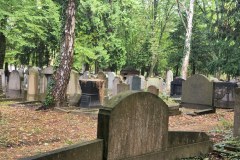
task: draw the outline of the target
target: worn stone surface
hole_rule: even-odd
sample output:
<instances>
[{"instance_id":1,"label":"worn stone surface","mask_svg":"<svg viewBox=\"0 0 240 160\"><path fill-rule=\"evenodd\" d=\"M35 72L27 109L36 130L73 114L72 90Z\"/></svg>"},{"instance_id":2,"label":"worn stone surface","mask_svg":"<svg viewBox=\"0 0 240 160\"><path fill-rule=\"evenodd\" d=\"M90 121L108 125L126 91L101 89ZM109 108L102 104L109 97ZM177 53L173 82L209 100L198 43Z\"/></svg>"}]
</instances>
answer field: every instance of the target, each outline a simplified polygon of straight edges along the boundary
<instances>
[{"instance_id":1,"label":"worn stone surface","mask_svg":"<svg viewBox=\"0 0 240 160\"><path fill-rule=\"evenodd\" d=\"M7 98L20 98L21 96L21 85L20 76L18 72L19 71L13 70L10 74L9 78L8 89Z\"/></svg>"},{"instance_id":2,"label":"worn stone surface","mask_svg":"<svg viewBox=\"0 0 240 160\"><path fill-rule=\"evenodd\" d=\"M213 107L213 82L210 82L205 76L196 74L192 76L185 81L183 81L182 90L182 103L186 103L203 105Z\"/></svg>"},{"instance_id":3,"label":"worn stone surface","mask_svg":"<svg viewBox=\"0 0 240 160\"><path fill-rule=\"evenodd\" d=\"M40 91L38 92L40 92L39 96L39 100L44 101L47 93L47 87L48 81L47 83L47 78L44 74L40 74Z\"/></svg>"},{"instance_id":4,"label":"worn stone surface","mask_svg":"<svg viewBox=\"0 0 240 160\"><path fill-rule=\"evenodd\" d=\"M67 93L68 101L69 105L73 106L77 106L81 97L81 89L79 83L79 73L76 71L72 70L70 74L70 77L69 82L67 88Z\"/></svg>"},{"instance_id":5,"label":"worn stone surface","mask_svg":"<svg viewBox=\"0 0 240 160\"><path fill-rule=\"evenodd\" d=\"M171 89L170 96L176 98L183 96L182 95L182 82L186 80L183 79L178 77L174 79L171 83Z\"/></svg>"},{"instance_id":6,"label":"worn stone surface","mask_svg":"<svg viewBox=\"0 0 240 160\"><path fill-rule=\"evenodd\" d=\"M34 68L30 68L28 72L29 73L28 77L28 81L27 96L27 101L34 101L38 100L38 86L39 74L38 70Z\"/></svg>"},{"instance_id":7,"label":"worn stone surface","mask_svg":"<svg viewBox=\"0 0 240 160\"><path fill-rule=\"evenodd\" d=\"M234 114L234 126L233 133L234 137L240 137L240 88L235 88L235 99Z\"/></svg>"},{"instance_id":8,"label":"worn stone surface","mask_svg":"<svg viewBox=\"0 0 240 160\"><path fill-rule=\"evenodd\" d=\"M173 72L170 70L168 70L166 74L166 88L167 92L170 92L171 87L171 83L173 80Z\"/></svg>"},{"instance_id":9,"label":"worn stone surface","mask_svg":"<svg viewBox=\"0 0 240 160\"><path fill-rule=\"evenodd\" d=\"M113 72L108 72L108 89L111 90L113 89L113 81L116 76L117 75Z\"/></svg>"},{"instance_id":10,"label":"worn stone surface","mask_svg":"<svg viewBox=\"0 0 240 160\"><path fill-rule=\"evenodd\" d=\"M99 70L97 77L99 79L104 80L105 88L108 88L108 77L104 72L100 71Z\"/></svg>"},{"instance_id":11,"label":"worn stone surface","mask_svg":"<svg viewBox=\"0 0 240 160\"><path fill-rule=\"evenodd\" d=\"M121 84L117 84L117 94L123 92L130 90L130 85L123 83L119 83Z\"/></svg>"},{"instance_id":12,"label":"worn stone surface","mask_svg":"<svg viewBox=\"0 0 240 160\"><path fill-rule=\"evenodd\" d=\"M51 66L49 66L45 68L42 70L42 73L46 75L46 74L51 75L54 73L53 67Z\"/></svg>"},{"instance_id":13,"label":"worn stone surface","mask_svg":"<svg viewBox=\"0 0 240 160\"><path fill-rule=\"evenodd\" d=\"M113 81L112 93L112 97L113 96L117 95L118 91L117 93L117 85L121 83L122 83L122 79L119 77L115 77Z\"/></svg>"},{"instance_id":14,"label":"worn stone surface","mask_svg":"<svg viewBox=\"0 0 240 160\"><path fill-rule=\"evenodd\" d=\"M132 85L130 86L132 86L131 90L137 91L141 90L141 78L138 76L133 76L132 79Z\"/></svg>"},{"instance_id":15,"label":"worn stone surface","mask_svg":"<svg viewBox=\"0 0 240 160\"><path fill-rule=\"evenodd\" d=\"M154 86L149 86L147 90L149 92L154 94L158 96L159 94L159 89L158 89Z\"/></svg>"},{"instance_id":16,"label":"worn stone surface","mask_svg":"<svg viewBox=\"0 0 240 160\"><path fill-rule=\"evenodd\" d=\"M104 138L105 140L104 156L109 160L120 159L124 159L129 157L133 157L150 153L158 151L163 151L167 150L168 138L168 106L159 98L157 96L147 92L132 92L128 91L130 92L125 92L116 96L111 100L106 108L100 110L99 114L98 127L98 138Z\"/></svg>"},{"instance_id":17,"label":"worn stone surface","mask_svg":"<svg viewBox=\"0 0 240 160\"><path fill-rule=\"evenodd\" d=\"M19 159L22 160L102 160L102 156L103 142L102 140L95 140L87 142L73 145L63 148L59 149L46 153L30 157Z\"/></svg>"},{"instance_id":18,"label":"worn stone surface","mask_svg":"<svg viewBox=\"0 0 240 160\"><path fill-rule=\"evenodd\" d=\"M157 89L160 89L162 85L163 80L157 77L151 77L147 79L147 87L151 86L152 85L157 87Z\"/></svg>"},{"instance_id":19,"label":"worn stone surface","mask_svg":"<svg viewBox=\"0 0 240 160\"><path fill-rule=\"evenodd\" d=\"M146 82L145 77L141 75L142 76L138 76L141 78L141 90L145 90L146 88Z\"/></svg>"}]
</instances>

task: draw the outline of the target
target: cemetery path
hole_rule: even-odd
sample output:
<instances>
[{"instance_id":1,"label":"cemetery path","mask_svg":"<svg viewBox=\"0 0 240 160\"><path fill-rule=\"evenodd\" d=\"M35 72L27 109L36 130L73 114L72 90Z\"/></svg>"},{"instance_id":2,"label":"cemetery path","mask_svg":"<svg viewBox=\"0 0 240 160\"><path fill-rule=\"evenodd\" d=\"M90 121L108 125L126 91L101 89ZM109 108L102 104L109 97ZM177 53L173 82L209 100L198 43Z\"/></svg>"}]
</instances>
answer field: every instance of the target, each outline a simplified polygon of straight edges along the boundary
<instances>
[{"instance_id":1,"label":"cemetery path","mask_svg":"<svg viewBox=\"0 0 240 160\"><path fill-rule=\"evenodd\" d=\"M0 104L0 160L6 160L19 159L17 158L28 156L55 149L75 143L85 141L96 139L97 121L97 115L89 115L60 112L56 110L44 111L34 111L39 106L34 106L28 107L20 105L14 107L1 103ZM228 110L216 110L218 111L214 114L203 115L194 117L186 115L171 116L169 119L169 130L196 131L203 131L208 133L211 137L213 141L218 142L224 137L225 131L230 129L233 125L233 112L229 112Z\"/></svg>"}]
</instances>

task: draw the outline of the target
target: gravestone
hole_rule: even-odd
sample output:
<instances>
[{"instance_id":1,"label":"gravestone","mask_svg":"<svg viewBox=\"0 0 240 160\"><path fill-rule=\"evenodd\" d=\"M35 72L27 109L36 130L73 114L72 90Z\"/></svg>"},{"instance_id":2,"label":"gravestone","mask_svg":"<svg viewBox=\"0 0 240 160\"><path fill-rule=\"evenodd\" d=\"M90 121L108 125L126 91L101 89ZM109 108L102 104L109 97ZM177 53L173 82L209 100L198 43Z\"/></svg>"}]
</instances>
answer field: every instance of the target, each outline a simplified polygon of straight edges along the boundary
<instances>
[{"instance_id":1,"label":"gravestone","mask_svg":"<svg viewBox=\"0 0 240 160\"><path fill-rule=\"evenodd\" d=\"M240 88L235 88L235 92L236 98L235 96L236 101L235 99L234 114L234 124L233 135L234 137L238 137L239 139L240 135Z\"/></svg>"},{"instance_id":2,"label":"gravestone","mask_svg":"<svg viewBox=\"0 0 240 160\"><path fill-rule=\"evenodd\" d=\"M159 88L160 93L162 90L162 88L161 88L163 81L161 78L155 77L149 77L147 80L147 88L152 85L153 86L155 86L158 90Z\"/></svg>"},{"instance_id":3,"label":"gravestone","mask_svg":"<svg viewBox=\"0 0 240 160\"><path fill-rule=\"evenodd\" d=\"M105 88L108 88L108 78L106 74L104 72L100 71L99 70L97 77L99 79L103 80L104 82Z\"/></svg>"},{"instance_id":4,"label":"gravestone","mask_svg":"<svg viewBox=\"0 0 240 160\"><path fill-rule=\"evenodd\" d=\"M159 94L159 89L158 89L154 86L149 86L147 90L149 92L158 96Z\"/></svg>"},{"instance_id":5,"label":"gravestone","mask_svg":"<svg viewBox=\"0 0 240 160\"><path fill-rule=\"evenodd\" d=\"M38 98L39 95L37 94L39 93L38 91L39 77L39 73L37 69L35 68L30 68L28 71L28 80L27 95L27 101L34 101L38 100L39 96Z\"/></svg>"},{"instance_id":6,"label":"gravestone","mask_svg":"<svg viewBox=\"0 0 240 160\"><path fill-rule=\"evenodd\" d=\"M168 106L160 99L158 97L146 92L140 92L134 93L130 92L126 92L117 96L111 100L106 108L100 109L99 113L98 128L98 138L103 138L105 145L105 151L104 155L107 160L124 159L131 157L136 157L140 155L161 151L166 151L168 143Z\"/></svg>"},{"instance_id":7,"label":"gravestone","mask_svg":"<svg viewBox=\"0 0 240 160\"><path fill-rule=\"evenodd\" d=\"M130 90L141 90L141 78L138 76L128 76L126 80L126 84L130 85Z\"/></svg>"},{"instance_id":8,"label":"gravestone","mask_svg":"<svg viewBox=\"0 0 240 160\"><path fill-rule=\"evenodd\" d=\"M116 76L117 75L113 72L108 72L108 89L111 90L113 89L113 81Z\"/></svg>"},{"instance_id":9,"label":"gravestone","mask_svg":"<svg viewBox=\"0 0 240 160\"><path fill-rule=\"evenodd\" d=\"M214 106L218 108L229 108L233 109L234 108L235 98L235 87L236 89L238 87L237 83L228 82L224 82L218 81L220 82L213 82L214 86Z\"/></svg>"},{"instance_id":10,"label":"gravestone","mask_svg":"<svg viewBox=\"0 0 240 160\"><path fill-rule=\"evenodd\" d=\"M79 73L77 71L71 70L69 82L67 88L67 92L68 102L70 106L77 106L81 97L81 89L79 83Z\"/></svg>"},{"instance_id":11,"label":"gravestone","mask_svg":"<svg viewBox=\"0 0 240 160\"><path fill-rule=\"evenodd\" d=\"M182 85L183 81L186 81L184 79L180 78L175 78L171 83L171 89L170 96L176 98L178 98L182 96Z\"/></svg>"},{"instance_id":12,"label":"gravestone","mask_svg":"<svg viewBox=\"0 0 240 160\"><path fill-rule=\"evenodd\" d=\"M47 93L47 86L50 81L52 76L54 72L53 67L51 66L47 66L49 67L44 68L41 73L40 76L40 100L43 101L44 101Z\"/></svg>"},{"instance_id":13,"label":"gravestone","mask_svg":"<svg viewBox=\"0 0 240 160\"><path fill-rule=\"evenodd\" d=\"M145 90L146 86L146 81L144 76L139 76L141 79L141 90Z\"/></svg>"},{"instance_id":14,"label":"gravestone","mask_svg":"<svg viewBox=\"0 0 240 160\"><path fill-rule=\"evenodd\" d=\"M3 69L0 69L0 94L2 94L6 92L6 83L5 74Z\"/></svg>"},{"instance_id":15,"label":"gravestone","mask_svg":"<svg viewBox=\"0 0 240 160\"><path fill-rule=\"evenodd\" d=\"M122 79L119 77L115 77L113 81L112 95L114 96L117 95L118 91L117 93L117 85L121 83L122 83Z\"/></svg>"},{"instance_id":16,"label":"gravestone","mask_svg":"<svg viewBox=\"0 0 240 160\"><path fill-rule=\"evenodd\" d=\"M182 106L187 107L198 109L207 109L212 108L214 107L213 102L213 82L210 82L205 76L196 74L190 77L185 81L183 81L182 90Z\"/></svg>"},{"instance_id":17,"label":"gravestone","mask_svg":"<svg viewBox=\"0 0 240 160\"><path fill-rule=\"evenodd\" d=\"M105 86L104 80L98 79L80 79L79 81L82 93L80 101L80 107L98 107L103 104L104 100L104 94Z\"/></svg>"},{"instance_id":18,"label":"gravestone","mask_svg":"<svg viewBox=\"0 0 240 160\"><path fill-rule=\"evenodd\" d=\"M147 92L134 92L130 91L128 92L122 93L112 98L107 105L107 106L99 110L98 119L98 123L97 138L103 139L103 160L171 160L195 156L208 153L212 145L207 134L200 132L184 132L172 131L168 132L168 107L164 101L157 96Z\"/></svg>"},{"instance_id":19,"label":"gravestone","mask_svg":"<svg viewBox=\"0 0 240 160\"><path fill-rule=\"evenodd\" d=\"M173 80L173 72L170 70L168 70L166 76L166 91L169 92L170 92L171 87L171 83Z\"/></svg>"},{"instance_id":20,"label":"gravestone","mask_svg":"<svg viewBox=\"0 0 240 160\"><path fill-rule=\"evenodd\" d=\"M21 83L20 76L18 72L19 71L14 70L10 73L8 87L7 97L10 98L21 98Z\"/></svg>"},{"instance_id":21,"label":"gravestone","mask_svg":"<svg viewBox=\"0 0 240 160\"><path fill-rule=\"evenodd\" d=\"M117 94L123 92L131 90L130 89L130 85L123 83L119 83L121 84L117 84Z\"/></svg>"}]
</instances>

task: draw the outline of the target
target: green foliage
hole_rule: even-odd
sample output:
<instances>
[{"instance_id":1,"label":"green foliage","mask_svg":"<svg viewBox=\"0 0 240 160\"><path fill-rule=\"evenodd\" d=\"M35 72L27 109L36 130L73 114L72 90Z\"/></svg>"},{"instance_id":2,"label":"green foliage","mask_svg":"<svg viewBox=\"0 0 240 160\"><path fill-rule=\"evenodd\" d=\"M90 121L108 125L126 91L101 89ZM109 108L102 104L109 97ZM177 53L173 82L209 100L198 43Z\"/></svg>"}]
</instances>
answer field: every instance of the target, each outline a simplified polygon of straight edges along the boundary
<instances>
[{"instance_id":1,"label":"green foliage","mask_svg":"<svg viewBox=\"0 0 240 160\"><path fill-rule=\"evenodd\" d=\"M53 104L54 106L54 99L52 93L53 88L55 84L55 81L51 78L49 82L48 83L47 88L47 92L44 102L43 101L43 106L44 106L48 108L50 108Z\"/></svg>"}]
</instances>

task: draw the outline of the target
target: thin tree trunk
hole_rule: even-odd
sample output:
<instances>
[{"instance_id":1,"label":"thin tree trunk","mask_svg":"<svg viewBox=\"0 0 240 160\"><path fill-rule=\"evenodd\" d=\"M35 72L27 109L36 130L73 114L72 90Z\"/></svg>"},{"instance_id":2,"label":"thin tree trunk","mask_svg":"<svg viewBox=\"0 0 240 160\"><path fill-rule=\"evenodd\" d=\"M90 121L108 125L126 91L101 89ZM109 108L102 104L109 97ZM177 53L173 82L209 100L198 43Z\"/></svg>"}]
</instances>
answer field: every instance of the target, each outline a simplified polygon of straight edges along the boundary
<instances>
[{"instance_id":1,"label":"thin tree trunk","mask_svg":"<svg viewBox=\"0 0 240 160\"><path fill-rule=\"evenodd\" d=\"M196 0L190 0L189 13L188 11L187 18L187 22L186 35L184 49L184 55L183 59L182 66L181 74L183 79L186 79L188 74L187 75L188 71L189 61L191 50L191 43L192 29L192 25L194 10L194 1Z\"/></svg>"},{"instance_id":2,"label":"thin tree trunk","mask_svg":"<svg viewBox=\"0 0 240 160\"><path fill-rule=\"evenodd\" d=\"M1 32L0 33L0 69L3 69L4 62L6 50L6 39L5 35Z\"/></svg>"},{"instance_id":3,"label":"thin tree trunk","mask_svg":"<svg viewBox=\"0 0 240 160\"><path fill-rule=\"evenodd\" d=\"M74 41L75 19L75 12L76 4L75 0L68 0L68 6L66 12L66 20L65 24L63 40L61 48L60 58L60 62L59 66L56 71L53 78L54 78L55 83L52 94L53 94L53 98L55 103L55 106L58 107L63 105L65 101L65 95L70 76L70 74L73 62Z\"/></svg>"}]
</instances>

